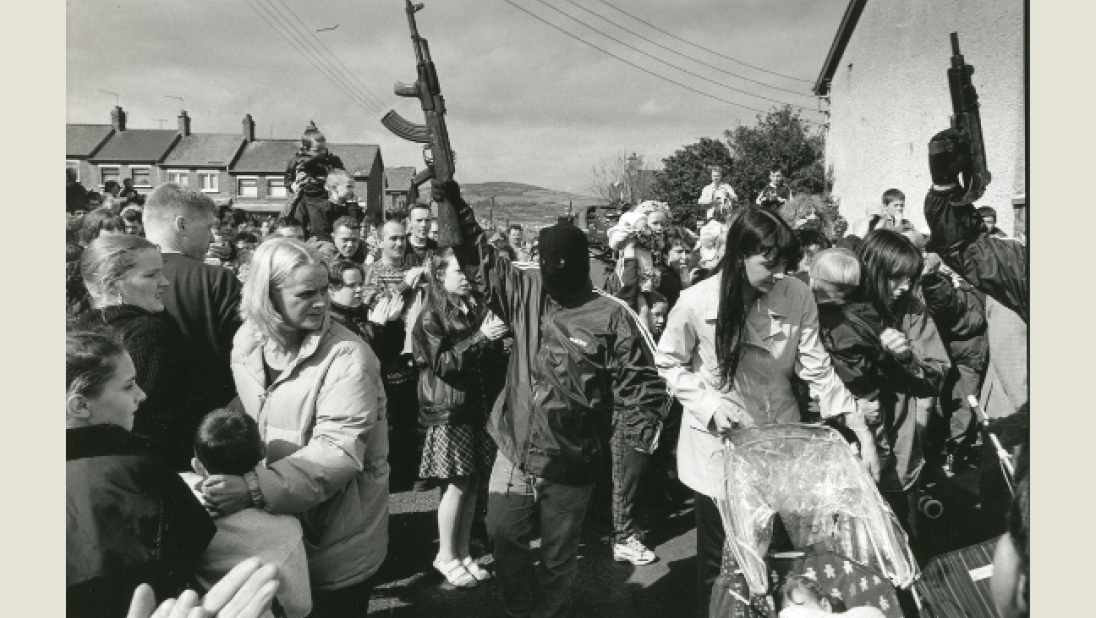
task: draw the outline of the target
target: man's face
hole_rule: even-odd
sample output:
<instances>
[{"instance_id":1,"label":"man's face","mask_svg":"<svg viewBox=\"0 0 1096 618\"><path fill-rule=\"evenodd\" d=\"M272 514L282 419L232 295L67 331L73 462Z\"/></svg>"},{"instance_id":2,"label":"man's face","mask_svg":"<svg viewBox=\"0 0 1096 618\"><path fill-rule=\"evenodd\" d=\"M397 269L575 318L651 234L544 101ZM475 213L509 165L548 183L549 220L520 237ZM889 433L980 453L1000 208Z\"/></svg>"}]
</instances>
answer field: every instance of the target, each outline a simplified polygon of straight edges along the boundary
<instances>
[{"instance_id":1,"label":"man's face","mask_svg":"<svg viewBox=\"0 0 1096 618\"><path fill-rule=\"evenodd\" d=\"M343 204L355 197L354 190L354 186L352 182L342 182L330 188L329 192L331 201L338 204Z\"/></svg>"},{"instance_id":2,"label":"man's face","mask_svg":"<svg viewBox=\"0 0 1096 618\"><path fill-rule=\"evenodd\" d=\"M416 240L424 242L427 238L428 233L431 221L431 211L427 208L418 207L411 210L409 216L409 232Z\"/></svg>"},{"instance_id":3,"label":"man's face","mask_svg":"<svg viewBox=\"0 0 1096 618\"><path fill-rule=\"evenodd\" d=\"M711 175L712 183L717 185L721 183L722 177L722 172L718 170L712 170Z\"/></svg>"},{"instance_id":4,"label":"man's face","mask_svg":"<svg viewBox=\"0 0 1096 618\"><path fill-rule=\"evenodd\" d=\"M904 220L904 215L905 203L903 199L897 199L892 201L888 204L884 204L883 208L882 208L884 215L891 217L895 221L899 221Z\"/></svg>"},{"instance_id":5,"label":"man's face","mask_svg":"<svg viewBox=\"0 0 1096 618\"><path fill-rule=\"evenodd\" d=\"M771 171L770 174L770 183L774 186L781 186L784 181L784 176L782 171Z\"/></svg>"},{"instance_id":6,"label":"man's face","mask_svg":"<svg viewBox=\"0 0 1096 618\"><path fill-rule=\"evenodd\" d=\"M384 225L380 244L382 253L382 256L390 260L397 260L401 259L404 253L406 245L406 235L404 226L397 222L389 221Z\"/></svg>"},{"instance_id":7,"label":"man's face","mask_svg":"<svg viewBox=\"0 0 1096 618\"><path fill-rule=\"evenodd\" d=\"M142 225L138 222L132 221L125 221L125 233L128 235L141 235L143 231Z\"/></svg>"},{"instance_id":8,"label":"man's face","mask_svg":"<svg viewBox=\"0 0 1096 618\"><path fill-rule=\"evenodd\" d=\"M198 212L191 218L186 219L181 241L181 251L186 256L200 261L204 259L210 247L214 229L219 223L216 217L211 212Z\"/></svg>"},{"instance_id":9,"label":"man's face","mask_svg":"<svg viewBox=\"0 0 1096 618\"><path fill-rule=\"evenodd\" d=\"M351 229L340 225L334 232L332 237L335 245L341 256L345 258L350 258L356 253L361 243L361 234L359 228Z\"/></svg>"},{"instance_id":10,"label":"man's face","mask_svg":"<svg viewBox=\"0 0 1096 618\"><path fill-rule=\"evenodd\" d=\"M993 230L996 226L996 216L987 214L982 217L985 224L987 230Z\"/></svg>"},{"instance_id":11,"label":"man's face","mask_svg":"<svg viewBox=\"0 0 1096 618\"><path fill-rule=\"evenodd\" d=\"M515 247L519 247L523 245L523 234L521 230L515 229L511 229L509 232L509 242L511 246Z\"/></svg>"}]
</instances>

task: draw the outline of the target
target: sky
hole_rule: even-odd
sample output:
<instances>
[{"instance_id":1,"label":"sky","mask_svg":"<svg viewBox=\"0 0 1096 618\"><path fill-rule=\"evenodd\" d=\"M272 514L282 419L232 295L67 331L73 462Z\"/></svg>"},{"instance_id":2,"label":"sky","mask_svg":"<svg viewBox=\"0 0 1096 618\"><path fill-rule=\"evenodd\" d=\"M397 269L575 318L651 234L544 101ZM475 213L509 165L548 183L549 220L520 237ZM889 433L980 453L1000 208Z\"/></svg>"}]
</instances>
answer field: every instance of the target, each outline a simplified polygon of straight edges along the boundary
<instances>
[{"instance_id":1,"label":"sky","mask_svg":"<svg viewBox=\"0 0 1096 618\"><path fill-rule=\"evenodd\" d=\"M811 92L849 0L425 0L426 8L416 14L420 34L428 40L446 102L448 126L460 182L512 181L588 195L592 168L601 161L636 151L654 168L676 150L703 137L717 138L738 124L755 124L758 112L779 104L729 88L817 110L818 104ZM258 138L296 139L311 120L335 143L379 143L386 167L423 165L421 147L391 135L378 121L389 108L415 123L424 120L417 100L394 95L393 83L415 79L415 62L402 0L188 0L184 2L69 0L67 7L67 122L108 124L115 92L132 128L173 128L184 105L195 132L237 133L246 112L254 116ZM638 66L689 87L747 108L706 97L658 78L580 42L515 7L535 15ZM618 11L611 5L701 48L691 46ZM308 60L326 59L329 70L316 69ZM602 35L563 15L562 11L600 30ZM819 114L807 110L803 118L819 121ZM796 78L771 75L740 63Z\"/></svg>"}]
</instances>

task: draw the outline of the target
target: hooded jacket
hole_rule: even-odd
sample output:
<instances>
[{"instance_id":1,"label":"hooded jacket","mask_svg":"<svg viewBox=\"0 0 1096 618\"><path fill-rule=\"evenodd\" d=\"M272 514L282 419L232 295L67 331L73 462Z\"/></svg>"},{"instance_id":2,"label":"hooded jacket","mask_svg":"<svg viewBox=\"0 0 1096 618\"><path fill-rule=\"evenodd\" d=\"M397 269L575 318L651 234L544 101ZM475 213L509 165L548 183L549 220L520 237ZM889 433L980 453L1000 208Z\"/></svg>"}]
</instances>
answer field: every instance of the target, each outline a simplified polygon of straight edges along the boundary
<instances>
[{"instance_id":1,"label":"hooded jacket","mask_svg":"<svg viewBox=\"0 0 1096 618\"><path fill-rule=\"evenodd\" d=\"M328 318L321 329L308 334L295 360L269 385L264 370L263 345L248 322L237 333L232 354L232 369L242 406L257 421L268 455L255 471L267 512L278 514L297 514L301 518L313 588L323 590L340 589L363 581L377 572L386 555L388 536L388 444L385 393L381 382L379 361L369 347L344 327Z\"/></svg>"}]
</instances>

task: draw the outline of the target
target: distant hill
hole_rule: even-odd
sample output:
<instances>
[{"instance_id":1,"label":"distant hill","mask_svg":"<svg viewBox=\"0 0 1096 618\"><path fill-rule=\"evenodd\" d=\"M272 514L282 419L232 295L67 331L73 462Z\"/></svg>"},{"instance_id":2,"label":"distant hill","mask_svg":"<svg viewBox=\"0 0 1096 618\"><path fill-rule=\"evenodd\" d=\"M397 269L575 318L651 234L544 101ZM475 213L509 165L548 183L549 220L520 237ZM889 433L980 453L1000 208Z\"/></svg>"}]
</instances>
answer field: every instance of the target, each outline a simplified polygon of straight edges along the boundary
<instances>
[{"instance_id":1,"label":"distant hill","mask_svg":"<svg viewBox=\"0 0 1096 618\"><path fill-rule=\"evenodd\" d=\"M568 193L525 184L509 182L488 182L473 184L461 184L462 197L476 209L477 218L488 219L491 197L495 197L494 219L497 226L506 222L536 225L545 225L554 223L565 212L567 204L571 202L576 210L581 207L585 207L602 202L598 198Z\"/></svg>"}]
</instances>

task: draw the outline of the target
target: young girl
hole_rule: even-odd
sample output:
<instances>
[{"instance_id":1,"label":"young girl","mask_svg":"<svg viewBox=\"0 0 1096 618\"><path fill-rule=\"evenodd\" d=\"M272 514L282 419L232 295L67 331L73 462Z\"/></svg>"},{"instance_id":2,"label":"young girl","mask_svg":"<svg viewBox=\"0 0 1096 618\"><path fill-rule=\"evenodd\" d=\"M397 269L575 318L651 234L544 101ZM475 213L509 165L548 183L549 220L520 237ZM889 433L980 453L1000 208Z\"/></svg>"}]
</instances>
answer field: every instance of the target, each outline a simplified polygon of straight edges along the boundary
<instances>
[{"instance_id":1,"label":"young girl","mask_svg":"<svg viewBox=\"0 0 1096 618\"><path fill-rule=\"evenodd\" d=\"M471 558L469 545L476 500L477 477L489 471L494 459L494 445L485 428L489 408L498 392L490 375L503 373L502 363L496 361L493 343L506 334L507 328L474 293L452 250L433 255L426 275L428 283L424 305L413 328L413 352L420 374L418 385L421 424L428 426L419 474L423 478L439 478L446 484L438 510L439 552L433 565L453 586L470 589L491 576Z\"/></svg>"},{"instance_id":2,"label":"young girl","mask_svg":"<svg viewBox=\"0 0 1096 618\"><path fill-rule=\"evenodd\" d=\"M142 439L131 434L135 413L146 396L136 383L136 370L119 337L109 331L68 331L66 341L66 558L67 616L101 617L126 615L135 587L149 583L158 598L177 597L192 581L192 572L217 529L207 513L179 476L166 467Z\"/></svg>"},{"instance_id":3,"label":"young girl","mask_svg":"<svg viewBox=\"0 0 1096 618\"><path fill-rule=\"evenodd\" d=\"M907 377L901 380L888 379L880 395L881 424L873 428L881 465L880 491L911 536L911 541L916 541L915 510L916 498L915 485L923 464L923 456L916 426L918 398L938 396L950 366L946 350L921 298L918 286L923 267L922 255L907 238L894 230L876 229L866 237L858 252L863 275L857 294L858 299L870 304L877 314L883 329L879 334L881 346L900 363Z\"/></svg>"}]
</instances>

